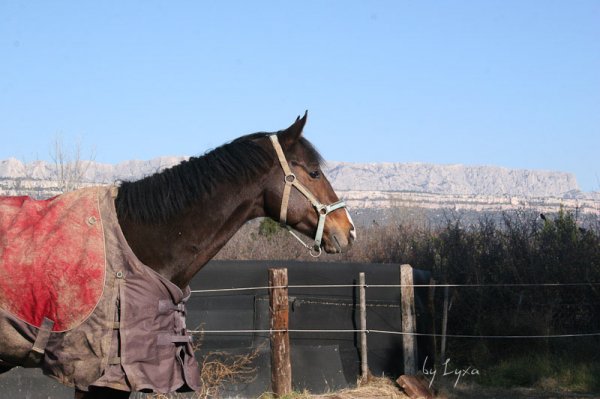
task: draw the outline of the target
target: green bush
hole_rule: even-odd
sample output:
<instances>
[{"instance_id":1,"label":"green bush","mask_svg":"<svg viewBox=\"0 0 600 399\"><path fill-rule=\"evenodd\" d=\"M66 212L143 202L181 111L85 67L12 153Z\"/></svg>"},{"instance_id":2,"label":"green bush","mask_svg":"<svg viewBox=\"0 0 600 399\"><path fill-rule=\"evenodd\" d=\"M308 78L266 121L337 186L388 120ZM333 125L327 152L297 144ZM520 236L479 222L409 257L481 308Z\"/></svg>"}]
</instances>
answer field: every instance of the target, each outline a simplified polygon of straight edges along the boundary
<instances>
[{"instance_id":1,"label":"green bush","mask_svg":"<svg viewBox=\"0 0 600 399\"><path fill-rule=\"evenodd\" d=\"M269 218L263 218L260 222L258 230L258 233L262 236L267 238L271 238L277 234L282 231L282 227L278 223L273 220Z\"/></svg>"}]
</instances>

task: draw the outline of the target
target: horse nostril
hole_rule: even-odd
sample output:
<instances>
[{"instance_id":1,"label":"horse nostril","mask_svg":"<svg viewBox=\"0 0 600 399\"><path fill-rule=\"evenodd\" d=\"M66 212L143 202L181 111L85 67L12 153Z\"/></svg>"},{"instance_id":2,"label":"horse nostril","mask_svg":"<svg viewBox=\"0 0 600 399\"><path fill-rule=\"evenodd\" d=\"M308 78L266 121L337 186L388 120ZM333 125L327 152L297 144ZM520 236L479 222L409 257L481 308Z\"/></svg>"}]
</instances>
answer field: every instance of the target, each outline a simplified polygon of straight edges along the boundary
<instances>
[{"instance_id":1,"label":"horse nostril","mask_svg":"<svg viewBox=\"0 0 600 399\"><path fill-rule=\"evenodd\" d=\"M357 234L356 236L356 231L357 230L354 229L350 230L350 236L352 240L352 241L356 240Z\"/></svg>"}]
</instances>

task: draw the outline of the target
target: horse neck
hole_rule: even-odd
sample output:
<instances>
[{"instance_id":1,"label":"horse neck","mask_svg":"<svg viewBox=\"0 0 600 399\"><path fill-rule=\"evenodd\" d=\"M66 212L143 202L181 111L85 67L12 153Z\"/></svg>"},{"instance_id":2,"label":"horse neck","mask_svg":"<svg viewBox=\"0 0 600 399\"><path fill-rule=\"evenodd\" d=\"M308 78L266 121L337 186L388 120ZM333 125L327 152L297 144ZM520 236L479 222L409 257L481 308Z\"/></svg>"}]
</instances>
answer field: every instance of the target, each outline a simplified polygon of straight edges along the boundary
<instances>
[{"instance_id":1,"label":"horse neck","mask_svg":"<svg viewBox=\"0 0 600 399\"><path fill-rule=\"evenodd\" d=\"M139 260L181 288L187 286L193 277L227 242L244 223L256 217L264 216L262 197L262 191L260 184L244 187L236 187L226 183L221 183L208 198L203 198L187 208L179 214L172 217L162 224L139 224L128 219L119 217L121 228L128 243Z\"/></svg>"}]
</instances>

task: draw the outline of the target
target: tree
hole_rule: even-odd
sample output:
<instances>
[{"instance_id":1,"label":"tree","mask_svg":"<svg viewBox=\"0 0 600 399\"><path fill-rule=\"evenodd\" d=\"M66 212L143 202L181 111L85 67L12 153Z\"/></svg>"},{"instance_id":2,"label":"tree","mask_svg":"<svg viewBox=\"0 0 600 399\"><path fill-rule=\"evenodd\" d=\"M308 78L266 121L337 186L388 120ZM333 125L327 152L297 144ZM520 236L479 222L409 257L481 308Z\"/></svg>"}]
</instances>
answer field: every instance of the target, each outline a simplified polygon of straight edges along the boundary
<instances>
[{"instance_id":1,"label":"tree","mask_svg":"<svg viewBox=\"0 0 600 399\"><path fill-rule=\"evenodd\" d=\"M95 152L92 148L90 155L90 160L86 161L81 159L82 151L81 139L77 139L72 149L66 149L61 134L55 137L53 148L50 154L54 164L54 176L58 186L58 190L63 193L75 190L81 187L86 173L91 163L95 157Z\"/></svg>"}]
</instances>

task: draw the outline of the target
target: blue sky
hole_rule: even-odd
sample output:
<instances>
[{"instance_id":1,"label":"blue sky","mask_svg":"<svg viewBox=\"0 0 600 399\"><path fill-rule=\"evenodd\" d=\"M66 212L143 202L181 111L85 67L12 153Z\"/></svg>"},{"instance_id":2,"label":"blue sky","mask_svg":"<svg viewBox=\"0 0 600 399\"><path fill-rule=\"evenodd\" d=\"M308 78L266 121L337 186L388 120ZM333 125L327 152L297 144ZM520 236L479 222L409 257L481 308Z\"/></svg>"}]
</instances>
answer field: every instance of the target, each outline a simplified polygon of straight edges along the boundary
<instances>
[{"instance_id":1,"label":"blue sky","mask_svg":"<svg viewBox=\"0 0 600 399\"><path fill-rule=\"evenodd\" d=\"M132 159L148 159L163 155L198 155L242 134L283 129L307 108L310 112L306 133L328 160L359 162L414 162L455 163L574 172L583 190L600 190L600 1L306 1L302 2L194 1L4 1L0 2L0 159L11 157L27 161L50 158L50 149L57 134L67 143L81 139L84 151L95 147L96 161L111 163Z\"/></svg>"}]
</instances>

